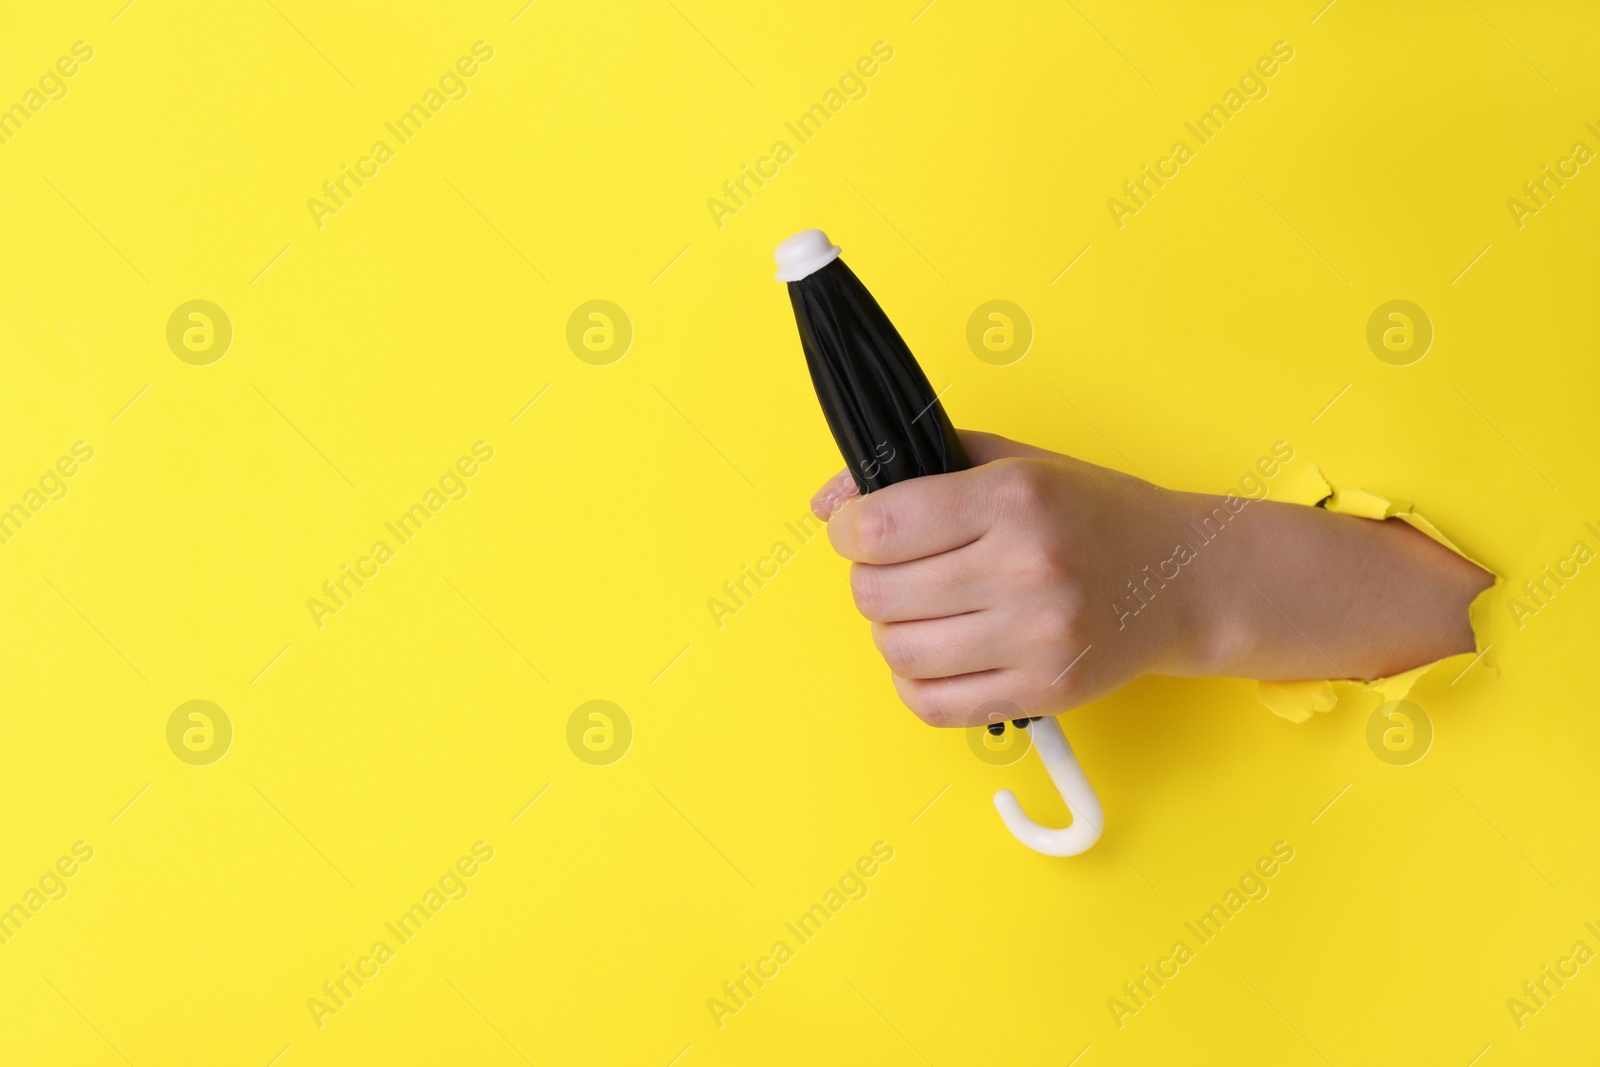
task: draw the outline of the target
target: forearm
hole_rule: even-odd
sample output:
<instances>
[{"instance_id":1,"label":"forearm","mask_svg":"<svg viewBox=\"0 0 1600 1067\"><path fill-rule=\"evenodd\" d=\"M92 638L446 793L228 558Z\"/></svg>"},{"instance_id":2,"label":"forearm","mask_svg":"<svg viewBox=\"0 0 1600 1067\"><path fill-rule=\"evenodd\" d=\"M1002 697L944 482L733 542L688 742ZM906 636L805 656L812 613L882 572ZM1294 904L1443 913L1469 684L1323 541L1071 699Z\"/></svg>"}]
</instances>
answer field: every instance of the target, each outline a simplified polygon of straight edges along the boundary
<instances>
[{"instance_id":1,"label":"forearm","mask_svg":"<svg viewBox=\"0 0 1600 1067\"><path fill-rule=\"evenodd\" d=\"M1333 679L1370 680L1395 674L1475 648L1467 610L1477 594L1493 583L1493 576L1400 520L1376 521L1328 512L1324 509L1254 500L1228 522L1226 528L1198 550L1189 613L1194 640L1189 661L1193 673L1274 680ZM1183 509L1210 516L1222 498L1184 493Z\"/></svg>"}]
</instances>

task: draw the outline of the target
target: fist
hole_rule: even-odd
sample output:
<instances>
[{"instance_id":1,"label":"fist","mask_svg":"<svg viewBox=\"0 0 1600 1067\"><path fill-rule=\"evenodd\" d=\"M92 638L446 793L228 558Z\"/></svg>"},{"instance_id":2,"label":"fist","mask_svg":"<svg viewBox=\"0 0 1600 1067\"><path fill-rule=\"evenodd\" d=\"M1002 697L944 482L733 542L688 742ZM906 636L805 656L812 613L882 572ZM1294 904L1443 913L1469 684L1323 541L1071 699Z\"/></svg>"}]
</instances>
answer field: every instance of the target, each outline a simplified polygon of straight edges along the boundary
<instances>
[{"instance_id":1,"label":"fist","mask_svg":"<svg viewBox=\"0 0 1600 1067\"><path fill-rule=\"evenodd\" d=\"M993 435L962 431L961 438L976 466L969 471L912 479L860 497L847 471L830 480L811 501L814 512L828 521L830 542L851 563L850 584L856 607L871 624L872 639L889 668L900 699L926 724L958 728L1029 715L1054 714L1103 696L1145 672L1180 673L1189 625L1186 591L1169 585L1146 602L1133 597L1143 566L1170 555L1174 529L1182 525L1178 495L1127 475ZM1128 617L1128 604L1141 605L1136 619Z\"/></svg>"}]
</instances>

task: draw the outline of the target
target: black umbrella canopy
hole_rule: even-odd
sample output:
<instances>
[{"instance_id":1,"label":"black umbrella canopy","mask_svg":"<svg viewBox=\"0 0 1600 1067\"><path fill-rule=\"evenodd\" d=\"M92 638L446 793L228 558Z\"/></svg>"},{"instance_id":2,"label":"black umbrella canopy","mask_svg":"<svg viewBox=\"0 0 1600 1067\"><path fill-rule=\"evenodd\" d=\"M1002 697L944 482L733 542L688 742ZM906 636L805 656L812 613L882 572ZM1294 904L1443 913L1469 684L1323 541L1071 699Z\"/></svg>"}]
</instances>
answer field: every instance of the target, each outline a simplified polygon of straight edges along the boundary
<instances>
[{"instance_id":1,"label":"black umbrella canopy","mask_svg":"<svg viewBox=\"0 0 1600 1067\"><path fill-rule=\"evenodd\" d=\"M967 469L972 465L940 401L902 337L866 287L839 257L839 250L821 230L805 230L785 240L777 249L778 279L787 285L812 380L830 429L858 487L864 494L908 478Z\"/></svg>"}]
</instances>

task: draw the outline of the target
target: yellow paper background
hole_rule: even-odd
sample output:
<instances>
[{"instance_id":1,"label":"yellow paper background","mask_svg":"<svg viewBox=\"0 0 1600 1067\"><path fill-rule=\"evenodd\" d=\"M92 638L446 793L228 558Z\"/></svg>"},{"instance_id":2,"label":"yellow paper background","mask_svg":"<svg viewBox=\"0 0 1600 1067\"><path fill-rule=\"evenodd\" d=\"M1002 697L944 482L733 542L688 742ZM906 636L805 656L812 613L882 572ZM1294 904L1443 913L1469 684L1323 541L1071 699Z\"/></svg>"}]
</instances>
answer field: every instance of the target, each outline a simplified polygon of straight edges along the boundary
<instances>
[{"instance_id":1,"label":"yellow paper background","mask_svg":"<svg viewBox=\"0 0 1600 1067\"><path fill-rule=\"evenodd\" d=\"M1506 1003L1600 926L1592 659L1600 581L1585 569L1518 628L1507 602L1600 520L1593 446L1600 174L1592 162L1519 229L1505 203L1600 124L1595 14L1578 4L1107 5L576 3L418 5L112 1L8 11L0 99L17 101L79 39L95 53L0 151L6 254L0 258L0 507L16 502L80 439L95 455L0 551L0 673L5 686L0 907L19 901L77 840L95 853L0 951L0 1062L96 1064L773 1063L1579 1063L1592 1056L1600 967L1591 962L1519 1027ZM1261 707L1252 682L1146 680L1063 721L1108 810L1107 841L1076 860L1037 857L1004 834L988 797L1013 786L1037 819L1066 820L1036 759L988 767L960 733L927 730L899 706L824 539L802 544L784 526L839 463L812 394L770 248L807 225L827 229L906 335L955 419L1186 488L1225 491L1280 439L1336 483L1407 502L1507 580L1488 604L1484 659L1430 672L1412 694L1436 734L1421 762L1391 767L1367 747L1373 694L1294 726ZM495 56L343 209L317 227L306 204L480 39ZM1279 40L1295 57L1120 230L1105 206ZM496 850L453 901L320 1028L306 1005L479 840ZM306 605L480 439L495 458L320 629ZM1107 1006L1280 840L1295 849L1270 886L1120 1029ZM880 40L895 51L854 100L720 228L706 204ZM707 1005L880 840L895 857L735 1015L716 1024ZM1436 337L1419 363L1391 367L1366 347L1368 315L1397 297L1425 308ZM1036 334L1025 359L993 367L967 349L968 315L993 298L1025 308ZM221 762L190 767L167 748L168 716L195 698L222 706L236 734ZM235 339L220 362L191 367L167 349L167 318L193 298L225 308ZM594 367L567 348L567 317L593 298L625 308L635 336L621 361ZM567 748L568 717L594 698L623 707L635 734L622 761L591 767ZM719 629L706 602L783 539L795 556Z\"/></svg>"}]
</instances>

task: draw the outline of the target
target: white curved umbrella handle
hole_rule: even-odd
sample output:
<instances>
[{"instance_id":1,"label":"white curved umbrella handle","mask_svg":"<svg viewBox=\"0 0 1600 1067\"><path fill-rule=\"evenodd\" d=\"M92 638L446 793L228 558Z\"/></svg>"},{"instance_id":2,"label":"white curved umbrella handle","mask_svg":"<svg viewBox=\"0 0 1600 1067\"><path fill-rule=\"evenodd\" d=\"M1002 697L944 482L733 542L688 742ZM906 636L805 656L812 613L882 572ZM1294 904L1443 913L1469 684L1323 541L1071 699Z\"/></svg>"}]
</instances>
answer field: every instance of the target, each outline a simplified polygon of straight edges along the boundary
<instances>
[{"instance_id":1,"label":"white curved umbrella handle","mask_svg":"<svg viewBox=\"0 0 1600 1067\"><path fill-rule=\"evenodd\" d=\"M1068 806L1072 816L1072 823L1066 828L1049 828L1037 824L1024 813L1018 800L1010 789L995 793L994 802L1006 827L1023 844L1040 853L1053 856L1072 856L1086 851L1100 838L1103 825L1102 807L1055 718L1043 717L1029 724L1034 745L1058 791Z\"/></svg>"}]
</instances>

